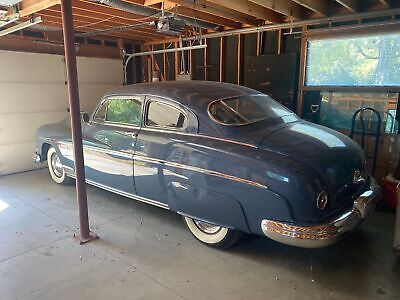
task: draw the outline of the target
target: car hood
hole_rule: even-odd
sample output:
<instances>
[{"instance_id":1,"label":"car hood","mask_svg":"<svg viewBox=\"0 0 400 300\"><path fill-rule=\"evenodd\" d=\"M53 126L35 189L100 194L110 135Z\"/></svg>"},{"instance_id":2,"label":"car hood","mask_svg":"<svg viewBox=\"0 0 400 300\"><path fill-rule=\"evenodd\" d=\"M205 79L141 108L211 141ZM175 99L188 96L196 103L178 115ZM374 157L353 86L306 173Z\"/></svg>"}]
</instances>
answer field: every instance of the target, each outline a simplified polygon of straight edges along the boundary
<instances>
[{"instance_id":1,"label":"car hood","mask_svg":"<svg viewBox=\"0 0 400 300\"><path fill-rule=\"evenodd\" d=\"M275 152L298 160L317 171L325 180L328 184L333 193L335 192L345 184L352 181L355 170L364 171L365 157L362 150L359 145L348 137L338 132L322 126L307 122L294 122L274 132L263 139L259 146L262 149Z\"/></svg>"}]
</instances>

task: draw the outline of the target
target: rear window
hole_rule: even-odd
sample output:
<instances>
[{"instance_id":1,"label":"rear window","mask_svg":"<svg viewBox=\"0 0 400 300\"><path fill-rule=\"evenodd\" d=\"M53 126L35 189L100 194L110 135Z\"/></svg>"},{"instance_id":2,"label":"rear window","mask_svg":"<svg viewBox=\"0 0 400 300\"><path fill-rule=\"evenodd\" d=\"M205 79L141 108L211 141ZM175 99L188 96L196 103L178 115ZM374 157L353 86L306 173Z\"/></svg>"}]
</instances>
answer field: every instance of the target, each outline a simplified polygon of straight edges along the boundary
<instances>
[{"instance_id":1,"label":"rear window","mask_svg":"<svg viewBox=\"0 0 400 300\"><path fill-rule=\"evenodd\" d=\"M231 98L218 100L211 103L209 107L209 114L213 120L224 125L235 125L233 126L245 125L269 119L279 118L284 116L294 114L292 112L277 102L267 95L247 95L245 96L233 97Z\"/></svg>"}]
</instances>

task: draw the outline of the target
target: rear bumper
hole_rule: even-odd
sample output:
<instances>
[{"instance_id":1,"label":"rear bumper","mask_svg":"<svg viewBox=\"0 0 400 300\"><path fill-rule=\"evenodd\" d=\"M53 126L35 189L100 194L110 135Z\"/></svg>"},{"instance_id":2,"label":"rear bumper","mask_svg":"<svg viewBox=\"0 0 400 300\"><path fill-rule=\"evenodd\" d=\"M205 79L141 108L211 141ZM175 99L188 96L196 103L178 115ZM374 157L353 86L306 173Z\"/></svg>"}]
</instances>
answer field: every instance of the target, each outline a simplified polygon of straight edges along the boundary
<instances>
[{"instance_id":1,"label":"rear bumper","mask_svg":"<svg viewBox=\"0 0 400 300\"><path fill-rule=\"evenodd\" d=\"M265 219L261 223L261 227L264 234L268 237L276 241L293 246L308 248L316 248L328 246L338 241L345 235L350 232L374 210L376 202L380 199L380 188L371 176L369 189L362 194L354 201L352 209L346 212L328 223L311 226L301 226Z\"/></svg>"}]
</instances>

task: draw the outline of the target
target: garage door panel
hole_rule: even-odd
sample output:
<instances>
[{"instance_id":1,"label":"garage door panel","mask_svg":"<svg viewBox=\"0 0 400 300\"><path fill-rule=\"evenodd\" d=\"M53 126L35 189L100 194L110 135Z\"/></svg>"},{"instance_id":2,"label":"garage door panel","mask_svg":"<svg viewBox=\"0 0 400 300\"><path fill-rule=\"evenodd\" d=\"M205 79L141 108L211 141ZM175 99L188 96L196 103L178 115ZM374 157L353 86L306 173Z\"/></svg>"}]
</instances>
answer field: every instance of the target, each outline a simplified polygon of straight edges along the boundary
<instances>
[{"instance_id":1,"label":"garage door panel","mask_svg":"<svg viewBox=\"0 0 400 300\"><path fill-rule=\"evenodd\" d=\"M109 84L120 85L123 80L122 64L121 62L117 63L112 59L93 58L81 57L77 58L78 77L80 83L88 84L92 83L101 84ZM101 66L101 70L99 70L99 66ZM94 72L95 69L98 72Z\"/></svg>"},{"instance_id":2,"label":"garage door panel","mask_svg":"<svg viewBox=\"0 0 400 300\"><path fill-rule=\"evenodd\" d=\"M62 56L55 55L0 51L0 167L0 174L14 173L34 169L34 165L31 158L36 146L36 131L41 125L58 122L69 116L67 111L69 106L67 87L65 83L65 69ZM78 74L81 109L90 113L105 93L109 90L122 83L122 73L121 60L86 58L78 58Z\"/></svg>"},{"instance_id":3,"label":"garage door panel","mask_svg":"<svg viewBox=\"0 0 400 300\"><path fill-rule=\"evenodd\" d=\"M1 101L7 104L0 108L0 114L11 114L32 112L33 113L38 112L59 111L64 110L66 113L68 108L67 87L62 84L38 84L16 83L0 83Z\"/></svg>"},{"instance_id":4,"label":"garage door panel","mask_svg":"<svg viewBox=\"0 0 400 300\"><path fill-rule=\"evenodd\" d=\"M45 124L59 122L68 117L68 113L63 111L57 112L47 112L28 114L10 114L2 115L0 121L0 145L5 145L18 143L25 142L35 141L36 132L39 127Z\"/></svg>"},{"instance_id":5,"label":"garage door panel","mask_svg":"<svg viewBox=\"0 0 400 300\"><path fill-rule=\"evenodd\" d=\"M24 143L9 145L0 145L0 175L10 174L30 170L31 170L45 166L43 164L38 165L34 163L32 159L33 153L36 148L36 142L28 142Z\"/></svg>"},{"instance_id":6,"label":"garage door panel","mask_svg":"<svg viewBox=\"0 0 400 300\"><path fill-rule=\"evenodd\" d=\"M7 72L0 72L0 82L15 83L15 82L28 83L57 83L64 82L65 78L65 72L63 66L62 56L41 54L15 52L7 51L0 51L1 58L0 61L0 70L7 70Z\"/></svg>"}]
</instances>

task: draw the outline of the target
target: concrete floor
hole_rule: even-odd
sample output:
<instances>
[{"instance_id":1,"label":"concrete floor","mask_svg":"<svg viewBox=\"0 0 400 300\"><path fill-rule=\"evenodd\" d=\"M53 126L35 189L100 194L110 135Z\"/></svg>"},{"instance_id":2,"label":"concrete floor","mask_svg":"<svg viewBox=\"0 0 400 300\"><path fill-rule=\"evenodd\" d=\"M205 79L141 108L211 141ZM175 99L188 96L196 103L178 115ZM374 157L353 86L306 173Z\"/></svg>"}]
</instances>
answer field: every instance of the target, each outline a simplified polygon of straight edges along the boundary
<instances>
[{"instance_id":1,"label":"concrete floor","mask_svg":"<svg viewBox=\"0 0 400 300\"><path fill-rule=\"evenodd\" d=\"M184 227L180 217L173 213L103 191L93 187L88 188L90 219L93 228L102 239L80 246L71 237L77 226L75 191L73 186L60 186L52 183L46 169L0 177L0 299L220 299L400 299L400 261L391 254L394 216L377 212L348 238L330 248L311 250L289 247L261 237L254 237L228 251L221 251L209 248L196 241Z\"/></svg>"}]
</instances>

